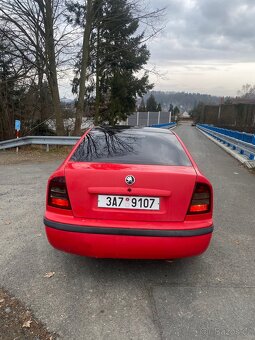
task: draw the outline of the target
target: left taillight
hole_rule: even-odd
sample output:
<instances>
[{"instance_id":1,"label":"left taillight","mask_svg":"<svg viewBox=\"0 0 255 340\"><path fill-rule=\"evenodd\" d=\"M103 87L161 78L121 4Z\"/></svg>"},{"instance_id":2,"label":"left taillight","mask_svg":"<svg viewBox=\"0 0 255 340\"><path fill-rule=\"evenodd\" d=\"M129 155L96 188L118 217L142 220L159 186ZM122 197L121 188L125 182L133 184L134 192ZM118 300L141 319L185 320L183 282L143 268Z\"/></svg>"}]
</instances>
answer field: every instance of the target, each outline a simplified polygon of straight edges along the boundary
<instances>
[{"instance_id":1,"label":"left taillight","mask_svg":"<svg viewBox=\"0 0 255 340\"><path fill-rule=\"evenodd\" d=\"M61 177L56 177L50 180L49 184L48 195L48 205L54 207L55 207L63 209L71 209L71 206L68 194L65 178L64 176L59 176Z\"/></svg>"}]
</instances>

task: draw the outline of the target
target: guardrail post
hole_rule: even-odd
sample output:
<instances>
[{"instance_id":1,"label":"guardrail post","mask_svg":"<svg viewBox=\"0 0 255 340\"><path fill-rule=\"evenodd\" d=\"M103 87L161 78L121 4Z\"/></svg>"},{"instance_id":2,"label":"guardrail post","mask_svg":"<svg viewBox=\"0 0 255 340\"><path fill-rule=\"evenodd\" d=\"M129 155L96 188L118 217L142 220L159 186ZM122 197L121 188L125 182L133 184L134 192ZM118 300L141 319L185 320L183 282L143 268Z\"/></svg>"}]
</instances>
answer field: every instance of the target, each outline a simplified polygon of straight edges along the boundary
<instances>
[{"instance_id":1,"label":"guardrail post","mask_svg":"<svg viewBox=\"0 0 255 340\"><path fill-rule=\"evenodd\" d=\"M49 144L47 144L46 147L46 152L49 152Z\"/></svg>"}]
</instances>

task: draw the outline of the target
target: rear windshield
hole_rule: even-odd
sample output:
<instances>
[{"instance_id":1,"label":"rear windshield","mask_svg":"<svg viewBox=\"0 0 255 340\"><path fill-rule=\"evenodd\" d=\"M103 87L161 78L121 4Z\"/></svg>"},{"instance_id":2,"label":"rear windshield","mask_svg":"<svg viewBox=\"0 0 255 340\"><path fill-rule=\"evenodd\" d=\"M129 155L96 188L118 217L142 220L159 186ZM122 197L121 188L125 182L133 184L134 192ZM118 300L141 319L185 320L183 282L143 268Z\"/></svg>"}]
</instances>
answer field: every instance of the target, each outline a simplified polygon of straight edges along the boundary
<instances>
[{"instance_id":1,"label":"rear windshield","mask_svg":"<svg viewBox=\"0 0 255 340\"><path fill-rule=\"evenodd\" d=\"M163 165L186 166L191 166L190 161L178 140L175 136L169 132L154 132L141 130L137 130L93 129L88 133L71 158L72 161L81 162L113 163L126 164Z\"/></svg>"}]
</instances>

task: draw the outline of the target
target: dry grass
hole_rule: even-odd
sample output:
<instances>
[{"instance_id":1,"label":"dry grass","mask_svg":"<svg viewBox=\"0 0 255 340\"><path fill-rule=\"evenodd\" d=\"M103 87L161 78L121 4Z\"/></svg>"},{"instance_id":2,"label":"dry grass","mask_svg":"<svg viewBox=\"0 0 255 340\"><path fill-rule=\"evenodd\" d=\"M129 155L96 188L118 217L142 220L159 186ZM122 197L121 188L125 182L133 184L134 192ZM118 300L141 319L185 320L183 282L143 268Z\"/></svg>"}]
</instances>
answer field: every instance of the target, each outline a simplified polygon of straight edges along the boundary
<instances>
[{"instance_id":1,"label":"dry grass","mask_svg":"<svg viewBox=\"0 0 255 340\"><path fill-rule=\"evenodd\" d=\"M17 153L15 148L7 150L0 150L0 165L4 165L15 164L23 162L43 162L59 160L64 160L72 149L72 147L66 146L55 146L50 147L50 151L46 153L46 146L24 146L20 147L18 153Z\"/></svg>"}]
</instances>

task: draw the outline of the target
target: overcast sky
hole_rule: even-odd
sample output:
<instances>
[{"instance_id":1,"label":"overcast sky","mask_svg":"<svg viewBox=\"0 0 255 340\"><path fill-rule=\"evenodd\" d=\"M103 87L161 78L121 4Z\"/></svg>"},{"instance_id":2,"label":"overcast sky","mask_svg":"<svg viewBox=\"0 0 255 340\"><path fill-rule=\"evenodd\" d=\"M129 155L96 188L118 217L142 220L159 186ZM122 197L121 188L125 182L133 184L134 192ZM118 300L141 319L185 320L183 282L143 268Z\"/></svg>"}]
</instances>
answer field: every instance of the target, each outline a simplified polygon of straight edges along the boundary
<instances>
[{"instance_id":1,"label":"overcast sky","mask_svg":"<svg viewBox=\"0 0 255 340\"><path fill-rule=\"evenodd\" d=\"M242 85L248 83L255 84L255 0L150 0L155 8L166 7L166 14L164 20L166 27L158 36L148 43L151 54L150 62L157 68L162 77L151 76L151 80L155 83L155 90L184 91L207 93L211 94L235 96Z\"/></svg>"},{"instance_id":2,"label":"overcast sky","mask_svg":"<svg viewBox=\"0 0 255 340\"><path fill-rule=\"evenodd\" d=\"M154 90L199 92L222 96L236 96L239 89L246 83L255 84L255 0L144 0L144 3L150 4L154 9L166 7L166 13L163 21L165 28L160 34L147 43L151 55L149 68L155 67L160 76L150 74L150 79L155 85ZM61 96L71 97L70 81L72 74L69 79L65 76L60 82Z\"/></svg>"}]
</instances>

